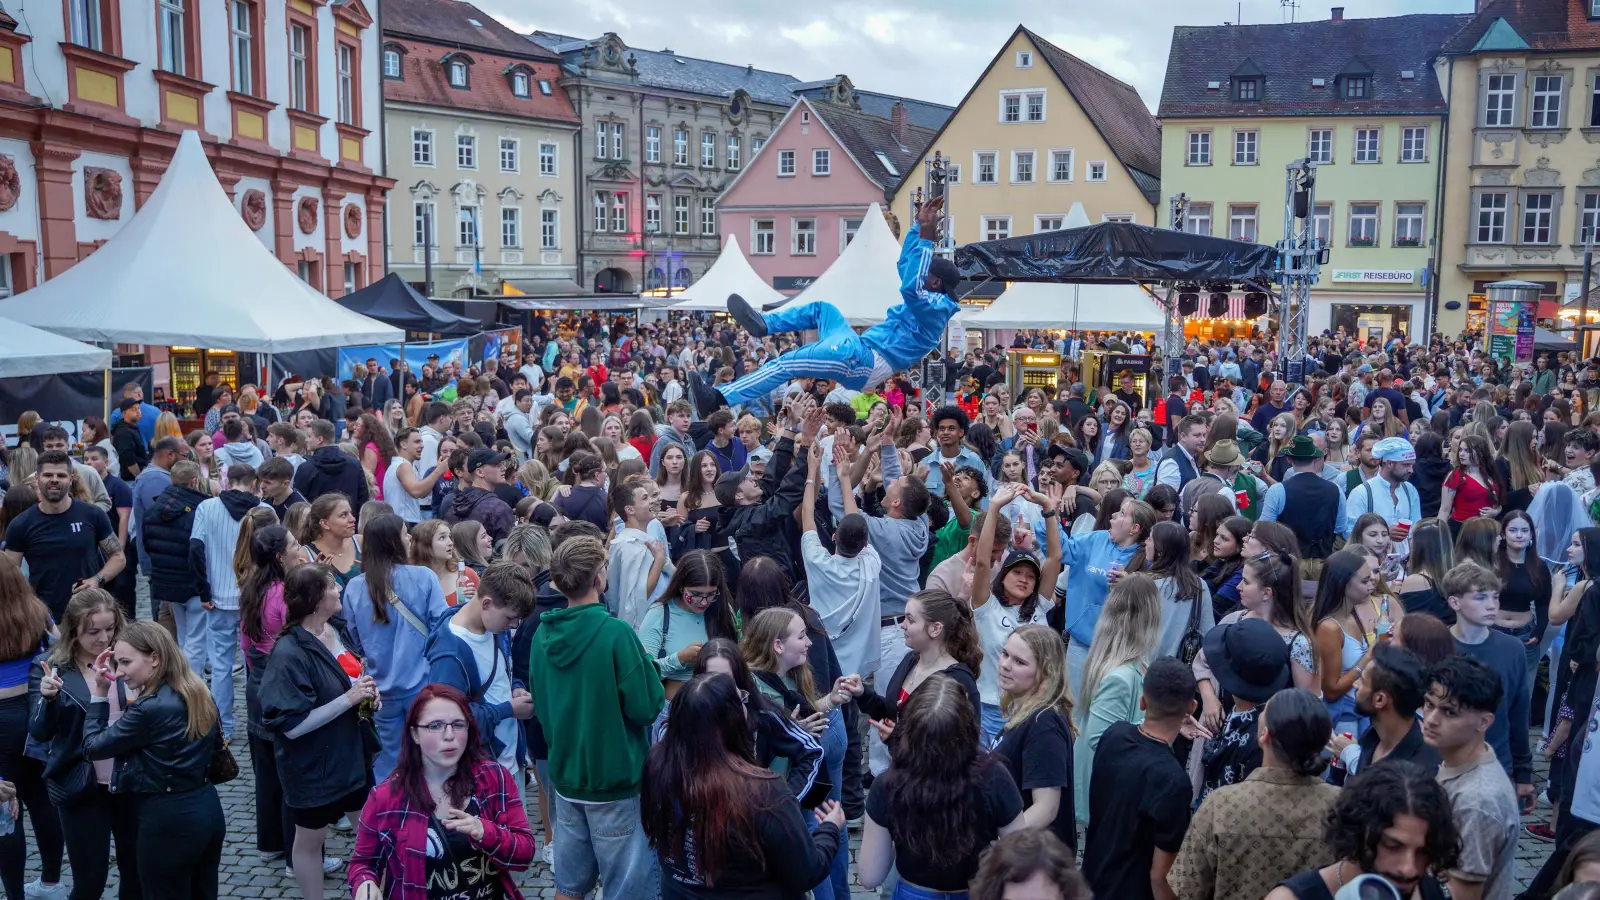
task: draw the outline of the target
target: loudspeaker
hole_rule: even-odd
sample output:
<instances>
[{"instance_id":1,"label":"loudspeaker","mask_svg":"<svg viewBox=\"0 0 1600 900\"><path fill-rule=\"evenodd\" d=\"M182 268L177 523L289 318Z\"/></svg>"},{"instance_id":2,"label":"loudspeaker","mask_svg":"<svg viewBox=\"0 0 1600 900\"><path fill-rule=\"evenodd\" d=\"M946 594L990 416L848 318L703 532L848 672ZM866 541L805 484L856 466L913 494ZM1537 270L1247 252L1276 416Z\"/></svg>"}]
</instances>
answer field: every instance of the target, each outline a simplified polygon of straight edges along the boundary
<instances>
[{"instance_id":1,"label":"loudspeaker","mask_svg":"<svg viewBox=\"0 0 1600 900\"><path fill-rule=\"evenodd\" d=\"M1229 310L1229 294L1225 292L1214 292L1209 295L1208 315L1213 318L1226 318Z\"/></svg>"},{"instance_id":2,"label":"loudspeaker","mask_svg":"<svg viewBox=\"0 0 1600 900\"><path fill-rule=\"evenodd\" d=\"M1198 310L1199 300L1199 294L1192 292L1185 292L1178 295L1177 311L1180 316L1194 316Z\"/></svg>"},{"instance_id":3,"label":"loudspeaker","mask_svg":"<svg viewBox=\"0 0 1600 900\"><path fill-rule=\"evenodd\" d=\"M1249 292L1244 295L1245 314L1247 318L1256 318L1266 314L1269 308L1269 295L1264 292Z\"/></svg>"}]
</instances>

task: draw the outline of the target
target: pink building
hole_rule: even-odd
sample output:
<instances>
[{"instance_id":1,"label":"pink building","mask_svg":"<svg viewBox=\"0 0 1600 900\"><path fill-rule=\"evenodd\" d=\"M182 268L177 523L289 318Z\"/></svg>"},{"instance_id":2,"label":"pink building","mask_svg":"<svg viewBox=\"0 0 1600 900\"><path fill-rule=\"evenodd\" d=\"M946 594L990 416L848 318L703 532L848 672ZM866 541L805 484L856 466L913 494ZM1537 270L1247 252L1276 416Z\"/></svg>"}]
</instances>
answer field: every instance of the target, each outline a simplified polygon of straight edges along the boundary
<instances>
[{"instance_id":1,"label":"pink building","mask_svg":"<svg viewBox=\"0 0 1600 900\"><path fill-rule=\"evenodd\" d=\"M856 90L845 75L827 81L796 86L797 101L750 164L720 196L717 206L722 233L737 236L756 272L776 289L791 294L801 290L831 265L856 232L871 203L884 205L954 109L946 106Z\"/></svg>"}]
</instances>

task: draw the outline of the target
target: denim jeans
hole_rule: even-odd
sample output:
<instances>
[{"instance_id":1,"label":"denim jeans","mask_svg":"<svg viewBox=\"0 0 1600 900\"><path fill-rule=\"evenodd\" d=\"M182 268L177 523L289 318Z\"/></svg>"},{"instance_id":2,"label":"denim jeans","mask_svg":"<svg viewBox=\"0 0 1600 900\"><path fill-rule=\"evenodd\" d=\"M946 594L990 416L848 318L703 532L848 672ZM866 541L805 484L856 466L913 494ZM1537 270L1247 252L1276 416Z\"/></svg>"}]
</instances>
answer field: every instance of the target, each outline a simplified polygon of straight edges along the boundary
<instances>
[{"instance_id":1,"label":"denim jeans","mask_svg":"<svg viewBox=\"0 0 1600 900\"><path fill-rule=\"evenodd\" d=\"M824 753L823 760L827 774L833 786L827 798L836 802L842 802L842 794L844 759L848 745L845 720L842 710L834 709L828 713L828 727L820 739ZM849 849L845 844L834 858L828 879L813 888L813 900L849 900ZM804 813L808 821L809 828L814 831L817 825L815 816L809 811Z\"/></svg>"},{"instance_id":2,"label":"denim jeans","mask_svg":"<svg viewBox=\"0 0 1600 900\"><path fill-rule=\"evenodd\" d=\"M652 898L659 896L660 874L657 857L650 847L641 825L639 797L635 797L604 803L574 803L552 791L551 799L554 812L554 879L557 892L568 897L586 897L600 881L607 897L628 898Z\"/></svg>"},{"instance_id":3,"label":"denim jeans","mask_svg":"<svg viewBox=\"0 0 1600 900\"><path fill-rule=\"evenodd\" d=\"M179 645L197 677L203 678L207 660L206 637L206 611L197 596L181 602L167 601L173 616Z\"/></svg>"},{"instance_id":4,"label":"denim jeans","mask_svg":"<svg viewBox=\"0 0 1600 900\"><path fill-rule=\"evenodd\" d=\"M886 690L889 680L901 661L910 651L905 643L903 631L897 624L880 627L880 648L881 658L878 674L884 676L876 682ZM868 755L870 772L875 777L885 772L890 762L887 748L878 736L877 729L867 726Z\"/></svg>"},{"instance_id":5,"label":"denim jeans","mask_svg":"<svg viewBox=\"0 0 1600 900\"><path fill-rule=\"evenodd\" d=\"M981 720L980 724L983 734L985 747L991 747L997 744L1004 726L1004 717L999 706L986 703L981 703Z\"/></svg>"},{"instance_id":6,"label":"denim jeans","mask_svg":"<svg viewBox=\"0 0 1600 900\"><path fill-rule=\"evenodd\" d=\"M892 900L968 900L969 895L967 891L951 892L946 892L925 888L900 880L896 884L892 894Z\"/></svg>"},{"instance_id":7,"label":"denim jeans","mask_svg":"<svg viewBox=\"0 0 1600 900\"><path fill-rule=\"evenodd\" d=\"M381 696L381 705L374 714L374 724L380 740L380 749L372 762L375 783L382 783L397 765L400 746L405 737L405 721L415 695L398 697Z\"/></svg>"},{"instance_id":8,"label":"denim jeans","mask_svg":"<svg viewBox=\"0 0 1600 900\"><path fill-rule=\"evenodd\" d=\"M234 709L235 690L233 668L240 649L239 614L237 609L227 610L215 607L203 614L206 658L211 666L210 685L211 693L219 712L221 730L225 740L231 738L235 724Z\"/></svg>"}]
</instances>

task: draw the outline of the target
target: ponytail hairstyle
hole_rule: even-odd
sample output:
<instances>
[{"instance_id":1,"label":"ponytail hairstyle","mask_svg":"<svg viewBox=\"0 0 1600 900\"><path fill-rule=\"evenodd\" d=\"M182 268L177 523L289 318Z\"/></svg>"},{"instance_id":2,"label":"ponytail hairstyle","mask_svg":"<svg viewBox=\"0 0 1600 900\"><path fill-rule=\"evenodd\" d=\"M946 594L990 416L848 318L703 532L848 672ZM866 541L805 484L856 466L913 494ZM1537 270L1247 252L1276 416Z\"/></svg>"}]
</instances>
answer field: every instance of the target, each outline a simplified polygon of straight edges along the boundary
<instances>
[{"instance_id":1,"label":"ponytail hairstyle","mask_svg":"<svg viewBox=\"0 0 1600 900\"><path fill-rule=\"evenodd\" d=\"M1271 606L1269 612L1269 622L1279 627L1292 627L1309 636L1312 632L1305 620L1304 604L1299 601L1303 592L1300 579L1298 560L1286 554L1274 552L1263 556L1246 560L1245 567L1251 571L1255 581L1271 592Z\"/></svg>"},{"instance_id":2,"label":"ponytail hairstyle","mask_svg":"<svg viewBox=\"0 0 1600 900\"><path fill-rule=\"evenodd\" d=\"M252 553L252 542L256 530L278 525L277 514L268 506L258 506L248 511L240 522L240 529L237 539L232 563L237 585L243 586L252 580L256 566Z\"/></svg>"},{"instance_id":3,"label":"ponytail hairstyle","mask_svg":"<svg viewBox=\"0 0 1600 900\"><path fill-rule=\"evenodd\" d=\"M1310 777L1320 776L1326 765L1323 752L1331 736L1332 722L1325 703L1306 689L1286 688L1271 697L1263 714L1266 731L1273 754L1297 776Z\"/></svg>"},{"instance_id":4,"label":"ponytail hairstyle","mask_svg":"<svg viewBox=\"0 0 1600 900\"><path fill-rule=\"evenodd\" d=\"M975 675L981 671L983 652L970 605L956 598L947 591L936 589L930 589L911 595L907 602L918 601L923 613L923 618L941 625L943 629L941 639L945 650L950 656L968 667Z\"/></svg>"},{"instance_id":5,"label":"ponytail hairstyle","mask_svg":"<svg viewBox=\"0 0 1600 900\"><path fill-rule=\"evenodd\" d=\"M287 528L281 525L272 525L256 530L248 544L251 560L251 570L248 578L240 582L241 594L239 610L242 632L253 641L262 641L266 637L262 629L266 594L274 584L284 582L288 574L281 559L293 540Z\"/></svg>"},{"instance_id":6,"label":"ponytail hairstyle","mask_svg":"<svg viewBox=\"0 0 1600 900\"><path fill-rule=\"evenodd\" d=\"M176 642L161 625L151 620L140 620L127 623L117 636L117 641L125 643L143 655L155 657L157 661L152 683L145 685L145 693L152 693L163 684L169 686L183 698L187 713L186 740L196 741L206 736L218 722L218 712L207 685L193 672Z\"/></svg>"}]
</instances>

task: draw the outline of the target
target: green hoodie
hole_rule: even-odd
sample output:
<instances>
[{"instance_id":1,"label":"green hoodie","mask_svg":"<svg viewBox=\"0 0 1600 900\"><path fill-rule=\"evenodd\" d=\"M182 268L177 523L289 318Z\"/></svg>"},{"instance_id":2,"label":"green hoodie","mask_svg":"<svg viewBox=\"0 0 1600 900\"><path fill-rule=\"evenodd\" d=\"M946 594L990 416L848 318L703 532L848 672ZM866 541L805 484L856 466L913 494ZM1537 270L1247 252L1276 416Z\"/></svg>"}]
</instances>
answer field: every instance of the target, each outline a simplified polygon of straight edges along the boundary
<instances>
[{"instance_id":1,"label":"green hoodie","mask_svg":"<svg viewBox=\"0 0 1600 900\"><path fill-rule=\"evenodd\" d=\"M556 792L569 800L592 802L608 802L638 796L649 741L648 732L666 699L659 675L632 628L612 616L602 603L593 603L543 613L530 653L529 684L535 712L549 744L549 770Z\"/></svg>"}]
</instances>

